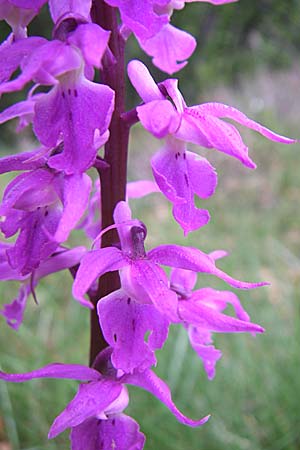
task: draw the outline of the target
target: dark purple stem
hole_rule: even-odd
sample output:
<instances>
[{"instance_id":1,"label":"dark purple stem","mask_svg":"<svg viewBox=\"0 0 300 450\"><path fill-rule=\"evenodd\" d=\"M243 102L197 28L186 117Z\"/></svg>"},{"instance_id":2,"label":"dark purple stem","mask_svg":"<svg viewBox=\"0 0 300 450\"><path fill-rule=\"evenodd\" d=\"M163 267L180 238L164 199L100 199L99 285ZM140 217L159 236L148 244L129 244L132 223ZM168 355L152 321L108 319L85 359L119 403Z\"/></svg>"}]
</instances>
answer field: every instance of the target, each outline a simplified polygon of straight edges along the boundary
<instances>
[{"instance_id":1,"label":"dark purple stem","mask_svg":"<svg viewBox=\"0 0 300 450\"><path fill-rule=\"evenodd\" d=\"M105 147L104 162L107 163L107 168L102 167L97 169L100 175L101 189L101 207L102 229L113 223L113 211L118 201L125 200L126 192L127 168L127 158L129 131L130 124L121 118L125 111L125 78L124 55L125 42L118 32L117 10L109 6L102 1L93 1L92 14L93 21L105 29L111 31L111 35L109 43L110 49L115 59L113 64L110 58L104 58L103 65L101 72L101 82L111 87L115 92L115 108L110 127L110 138ZM91 313L90 365L92 365L98 353L107 346L98 322L97 312L95 308ZM112 272L107 274L100 278L97 294L91 297L91 300L95 306L97 301L120 287L120 280L117 272ZM113 231L104 234L101 245L103 247L114 245L118 242L117 232Z\"/></svg>"}]
</instances>

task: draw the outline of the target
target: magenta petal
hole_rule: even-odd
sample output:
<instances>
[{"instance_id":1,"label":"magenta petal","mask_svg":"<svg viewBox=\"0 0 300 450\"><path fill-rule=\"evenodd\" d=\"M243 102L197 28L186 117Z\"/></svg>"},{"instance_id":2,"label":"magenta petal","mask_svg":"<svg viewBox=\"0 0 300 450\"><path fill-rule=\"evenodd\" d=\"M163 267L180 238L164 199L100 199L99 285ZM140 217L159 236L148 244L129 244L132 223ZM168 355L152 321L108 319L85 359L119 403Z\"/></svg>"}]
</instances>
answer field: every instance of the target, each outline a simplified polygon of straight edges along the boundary
<instances>
[{"instance_id":1,"label":"magenta petal","mask_svg":"<svg viewBox=\"0 0 300 450\"><path fill-rule=\"evenodd\" d=\"M147 103L156 100L166 100L155 82L146 66L140 61L136 60L133 60L129 62L127 70L129 78L134 87L144 102Z\"/></svg>"},{"instance_id":2,"label":"magenta petal","mask_svg":"<svg viewBox=\"0 0 300 450\"><path fill-rule=\"evenodd\" d=\"M4 304L2 310L0 310L0 314L5 318L8 325L13 329L18 330L22 322L27 300L31 292L31 288L29 284L23 284L19 290L18 297L9 304Z\"/></svg>"},{"instance_id":3,"label":"magenta petal","mask_svg":"<svg viewBox=\"0 0 300 450\"><path fill-rule=\"evenodd\" d=\"M261 333L265 330L258 325L245 321L243 321L221 313L217 311L212 307L207 306L202 302L190 300L183 300L179 302L178 307L179 314L182 320L187 323L207 330L213 332L240 332Z\"/></svg>"},{"instance_id":4,"label":"magenta petal","mask_svg":"<svg viewBox=\"0 0 300 450\"><path fill-rule=\"evenodd\" d=\"M171 393L169 388L165 382L158 377L155 373L148 369L141 373L127 374L122 377L122 382L137 386L141 388L146 390L156 397L163 403L167 406L167 407L177 419L179 421L184 424L189 426L194 427L202 425L207 422L210 416L209 415L199 420L193 420L187 417L180 412L175 405L172 400Z\"/></svg>"},{"instance_id":5,"label":"magenta petal","mask_svg":"<svg viewBox=\"0 0 300 450\"><path fill-rule=\"evenodd\" d=\"M6 188L4 194L3 201L1 205L1 214L6 216L6 209L9 213L10 208L19 209L25 211L33 211L37 208L53 203L57 198L57 196L53 189L52 185L55 175L48 170L40 168L36 170L20 174L13 180L9 184Z\"/></svg>"},{"instance_id":6,"label":"magenta petal","mask_svg":"<svg viewBox=\"0 0 300 450\"><path fill-rule=\"evenodd\" d=\"M175 219L183 229L185 235L192 231L194 231L204 226L209 222L210 218L209 212L207 210L201 209L195 207L192 201L189 202L174 204L173 210L173 214Z\"/></svg>"},{"instance_id":7,"label":"magenta petal","mask_svg":"<svg viewBox=\"0 0 300 450\"><path fill-rule=\"evenodd\" d=\"M117 414L119 415L111 416L108 420L90 419L86 420L85 422L72 429L70 439L71 437L72 450L111 450L114 445L116 450L142 450L144 446L145 438L143 434L139 430L139 424L130 417L124 414Z\"/></svg>"},{"instance_id":8,"label":"magenta petal","mask_svg":"<svg viewBox=\"0 0 300 450\"><path fill-rule=\"evenodd\" d=\"M201 360L202 360L205 371L209 380L213 379L215 375L215 367L216 363L222 356L222 352L214 347L213 345L207 345L207 339L203 338L203 333L198 329L194 327L190 326L188 330L190 342L192 347L198 355Z\"/></svg>"},{"instance_id":9,"label":"magenta petal","mask_svg":"<svg viewBox=\"0 0 300 450\"><path fill-rule=\"evenodd\" d=\"M222 279L226 282L234 287L241 289L251 289L269 284L264 282L258 283L250 283L237 280L233 278L215 266L215 261L208 255L198 249L190 247L186 247L175 245L161 245L148 252L148 258L155 262L155 263L179 268L212 274Z\"/></svg>"},{"instance_id":10,"label":"magenta petal","mask_svg":"<svg viewBox=\"0 0 300 450\"><path fill-rule=\"evenodd\" d=\"M164 272L157 266L150 261L146 260L136 260L132 265L128 277L130 278L130 282L134 288L134 295L137 300L141 302L146 302L150 300L159 311L166 315L169 320L176 321L177 319L177 304L178 302L176 293L168 289L167 278ZM121 273L122 286L123 284L123 274Z\"/></svg>"},{"instance_id":11,"label":"magenta petal","mask_svg":"<svg viewBox=\"0 0 300 450\"><path fill-rule=\"evenodd\" d=\"M168 322L160 312L151 304L144 304L138 303L135 299L128 296L124 291L118 290L103 298L99 301L97 307L100 324L102 330L106 341L113 349L112 358L112 362L115 368L121 369L126 373L131 373L136 369L142 371L151 366L156 364L156 360L154 351L162 347L168 335ZM145 339L146 332L150 332L149 338Z\"/></svg>"},{"instance_id":12,"label":"magenta petal","mask_svg":"<svg viewBox=\"0 0 300 450\"><path fill-rule=\"evenodd\" d=\"M32 115L34 111L34 107L35 101L31 99L23 101L14 104L6 109L0 113L0 124L4 123L12 119L26 115Z\"/></svg>"},{"instance_id":13,"label":"magenta petal","mask_svg":"<svg viewBox=\"0 0 300 450\"><path fill-rule=\"evenodd\" d=\"M253 169L257 166L255 164L248 155L248 148L244 143L237 129L232 125L212 115L200 112L192 108L186 108L185 113L185 119L198 130L200 139L199 140L197 134L191 135L185 134L184 139L209 148L213 148L238 159L246 166ZM203 135L209 144L207 146L203 140ZM182 130L179 131L183 138Z\"/></svg>"},{"instance_id":14,"label":"magenta petal","mask_svg":"<svg viewBox=\"0 0 300 450\"><path fill-rule=\"evenodd\" d=\"M174 205L173 211L174 217L184 230L185 234L207 224L210 217L208 211L196 208L194 204L194 193L203 198L212 195L216 187L217 179L214 169L205 158L199 158L191 152L185 152L185 144L178 140L169 138L165 147L155 154L152 160L152 168L155 179L162 192Z\"/></svg>"},{"instance_id":15,"label":"magenta petal","mask_svg":"<svg viewBox=\"0 0 300 450\"><path fill-rule=\"evenodd\" d=\"M37 101L35 109L34 130L37 136L43 144L49 147L55 147L62 134L64 141L64 148L63 153L52 156L49 160L49 166L59 170L63 170L68 174L86 171L93 163L97 154L97 150L94 145L94 135L98 128L101 135L107 130L111 117L114 101L114 93L110 88L104 85L93 83L83 78L76 84L58 85L47 94Z\"/></svg>"},{"instance_id":16,"label":"magenta petal","mask_svg":"<svg viewBox=\"0 0 300 450\"><path fill-rule=\"evenodd\" d=\"M0 371L0 379L11 382L22 382L37 378L60 378L73 379L81 381L93 381L99 380L101 376L98 371L83 365L75 364L68 364L54 363L45 366L41 368L30 372L18 374L10 374Z\"/></svg>"},{"instance_id":17,"label":"magenta petal","mask_svg":"<svg viewBox=\"0 0 300 450\"><path fill-rule=\"evenodd\" d=\"M187 60L191 55L195 49L196 45L196 41L190 34L171 25L167 23L159 32L149 39L141 39L137 36L141 48L149 55L153 58L153 63L161 70L169 74L172 74L181 69L187 64Z\"/></svg>"},{"instance_id":18,"label":"magenta petal","mask_svg":"<svg viewBox=\"0 0 300 450\"><path fill-rule=\"evenodd\" d=\"M170 101L166 100L154 100L141 106L137 107L138 116L142 124L146 130L153 134L156 138L161 139L167 135L175 132L179 126L180 122L180 117L178 113Z\"/></svg>"},{"instance_id":19,"label":"magenta petal","mask_svg":"<svg viewBox=\"0 0 300 450\"><path fill-rule=\"evenodd\" d=\"M186 270L176 268L178 269L172 269L170 277L170 280L171 288L175 290L176 292L181 293L185 296L189 296L192 290L195 286L197 280L197 276L196 272Z\"/></svg>"},{"instance_id":20,"label":"magenta petal","mask_svg":"<svg viewBox=\"0 0 300 450\"><path fill-rule=\"evenodd\" d=\"M84 295L89 289L95 280L106 272L115 271L120 269L129 263L127 260L119 249L112 247L108 247L86 253L83 257L75 278L73 286L73 297L85 306L92 307L91 303L84 299Z\"/></svg>"},{"instance_id":21,"label":"magenta petal","mask_svg":"<svg viewBox=\"0 0 300 450\"><path fill-rule=\"evenodd\" d=\"M242 306L237 296L233 292L227 291L220 291L210 288L203 288L193 292L192 297L194 301L201 301L205 303L205 304L214 308L218 311L222 311L226 308L228 303L232 305L235 311L237 317L241 320L246 321L250 320L249 316Z\"/></svg>"},{"instance_id":22,"label":"magenta petal","mask_svg":"<svg viewBox=\"0 0 300 450\"><path fill-rule=\"evenodd\" d=\"M157 185L154 181L148 180L141 180L137 181L134 181L127 183L126 192L127 190L127 195L128 199L139 198L141 198L150 194L153 193L159 192L158 186ZM0 165L1 163L1 158L0 160Z\"/></svg>"},{"instance_id":23,"label":"magenta petal","mask_svg":"<svg viewBox=\"0 0 300 450\"><path fill-rule=\"evenodd\" d=\"M155 35L169 19L167 15L160 15L156 14L153 0L144 0L142 4L140 0L105 0L111 6L119 8L121 17L123 24L127 27L138 37L144 39L150 38L150 37Z\"/></svg>"},{"instance_id":24,"label":"magenta petal","mask_svg":"<svg viewBox=\"0 0 300 450\"><path fill-rule=\"evenodd\" d=\"M288 144L295 143L296 140L280 135L267 128L256 122L250 119L244 114L240 111L230 106L219 103L205 103L198 106L192 107L188 109L199 111L197 112L207 114L220 118L228 118L233 120L248 128L252 129L258 132L269 139L276 142L280 142Z\"/></svg>"},{"instance_id":25,"label":"magenta petal","mask_svg":"<svg viewBox=\"0 0 300 450\"><path fill-rule=\"evenodd\" d=\"M58 22L58 21L63 15L71 13L80 15L88 19L91 7L92 0L49 0L49 7L51 16L54 23Z\"/></svg>"},{"instance_id":26,"label":"magenta petal","mask_svg":"<svg viewBox=\"0 0 300 450\"><path fill-rule=\"evenodd\" d=\"M201 198L205 199L209 197L214 194L217 183L217 175L215 170L212 165L208 162L206 158L201 157L191 152L186 152L187 163L188 167L188 176L192 191Z\"/></svg>"},{"instance_id":27,"label":"magenta petal","mask_svg":"<svg viewBox=\"0 0 300 450\"><path fill-rule=\"evenodd\" d=\"M38 47L42 45L47 42L46 39L39 37L30 37L21 39L11 43L5 42L0 47L0 58L4 63L0 65L0 82L2 83L8 80L23 60L27 57Z\"/></svg>"},{"instance_id":28,"label":"magenta petal","mask_svg":"<svg viewBox=\"0 0 300 450\"><path fill-rule=\"evenodd\" d=\"M101 66L101 60L104 54L107 47L110 34L110 32L102 28L98 25L94 23L88 23L86 24L80 24L74 32L68 36L68 42L73 44L81 50L84 58L87 64L100 68Z\"/></svg>"},{"instance_id":29,"label":"magenta petal","mask_svg":"<svg viewBox=\"0 0 300 450\"><path fill-rule=\"evenodd\" d=\"M93 381L87 384L81 384L76 395L66 408L54 421L49 431L48 437L49 439L53 438L68 428L75 427L90 418L104 413L105 409L120 395L122 388L121 384L108 379L102 378L98 372L98 381Z\"/></svg>"},{"instance_id":30,"label":"magenta petal","mask_svg":"<svg viewBox=\"0 0 300 450\"><path fill-rule=\"evenodd\" d=\"M207 160L190 152L186 152L185 144L178 140L169 138L165 147L156 153L152 159L152 169L157 183L164 194L171 202L179 202L191 200L194 193L202 198L207 198L214 193L217 183L217 176L215 170Z\"/></svg>"},{"instance_id":31,"label":"magenta petal","mask_svg":"<svg viewBox=\"0 0 300 450\"><path fill-rule=\"evenodd\" d=\"M13 171L26 170L31 170L39 168L45 166L46 161L46 157L39 157L40 149L29 152L25 152L18 154L11 155L0 158L0 174Z\"/></svg>"},{"instance_id":32,"label":"magenta petal","mask_svg":"<svg viewBox=\"0 0 300 450\"><path fill-rule=\"evenodd\" d=\"M42 208L28 214L22 225L21 231L13 248L7 249L7 257L12 268L19 270L22 275L28 274L37 268L41 262L51 255L56 249L58 244L51 239L54 234L58 224L60 216L60 212L54 208L50 209ZM11 220L14 220L14 215L12 215Z\"/></svg>"},{"instance_id":33,"label":"magenta petal","mask_svg":"<svg viewBox=\"0 0 300 450\"><path fill-rule=\"evenodd\" d=\"M35 271L34 276L34 281L36 282L40 279L53 273L60 271L64 269L70 268L78 264L82 258L85 253L87 252L86 248L82 246L78 246L71 249L64 249L53 255L42 263L39 268Z\"/></svg>"},{"instance_id":34,"label":"magenta petal","mask_svg":"<svg viewBox=\"0 0 300 450\"><path fill-rule=\"evenodd\" d=\"M74 229L77 223L85 212L87 206L92 184L91 180L87 174L73 174L75 175L65 176L64 183L64 189L62 201L63 203L63 212L57 229L54 238L58 242L64 242L68 237L72 229Z\"/></svg>"},{"instance_id":35,"label":"magenta petal","mask_svg":"<svg viewBox=\"0 0 300 450\"><path fill-rule=\"evenodd\" d=\"M191 196L189 190L188 181L187 165L185 151L185 146L182 142L174 140L168 140L167 145L160 150L152 157L151 164L154 177L162 193L173 203L184 202L190 199Z\"/></svg>"}]
</instances>

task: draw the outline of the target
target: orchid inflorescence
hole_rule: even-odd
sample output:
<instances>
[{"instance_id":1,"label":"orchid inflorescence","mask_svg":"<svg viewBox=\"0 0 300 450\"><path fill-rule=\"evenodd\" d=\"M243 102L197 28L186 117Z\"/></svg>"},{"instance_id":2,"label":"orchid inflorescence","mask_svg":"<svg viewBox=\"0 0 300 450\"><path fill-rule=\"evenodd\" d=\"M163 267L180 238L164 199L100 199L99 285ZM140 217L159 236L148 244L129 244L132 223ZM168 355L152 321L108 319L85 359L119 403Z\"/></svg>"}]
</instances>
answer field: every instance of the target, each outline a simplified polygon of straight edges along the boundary
<instances>
[{"instance_id":1,"label":"orchid inflorescence","mask_svg":"<svg viewBox=\"0 0 300 450\"><path fill-rule=\"evenodd\" d=\"M124 74L124 48L130 35L134 35L141 49L152 58L153 64L170 75L184 67L197 45L192 35L169 24L173 11L195 1L221 5L235 0L49 0L48 5L53 24L53 40L38 36L27 36L27 27L47 0L0 0L0 16L13 30L1 45L0 94L11 93L29 87L26 99L12 105L0 113L0 123L18 118L17 132L31 125L38 144L36 149L0 158L0 173L21 172L6 187L0 207L2 233L6 239L0 243L1 280L17 280L21 285L16 298L0 310L8 325L16 330L21 326L27 300L41 279L55 272L67 269L74 275L73 298L98 317L97 326L92 321L90 366L54 363L24 374L0 373L0 379L19 383L34 378L65 378L81 381L77 394L53 423L48 434L51 439L70 427L71 449L76 450L138 450L144 447L145 438L135 420L123 413L130 400L126 385L137 386L148 391L166 405L179 421L192 427L204 424L210 416L195 421L182 414L174 404L169 387L151 369L157 363L155 352L164 346L171 323L184 327L192 347L200 358L208 378L212 380L221 352L213 344L213 332L247 332L254 335L265 330L251 321L235 293L227 290L221 291L208 287L194 290L198 273L212 274L237 289L251 289L268 284L239 281L218 268L218 260L227 254L221 249L207 254L196 248L167 244L146 251L144 243L147 235L146 224L132 217L129 200L160 191L172 204L173 216L186 235L207 224L210 218L209 211L195 207L194 196L205 199L213 195L217 185L217 173L207 159L187 149L189 142L205 148L213 148L237 159L251 170L256 167L237 129L224 119L230 119L274 141L289 144L296 141L277 134L254 121L233 107L214 102L187 106L174 77L156 84L146 66L138 60L131 60L127 67L128 77L142 100L132 111L125 111ZM139 121L146 131L164 143L151 160L154 181L143 180L127 183L126 174L128 139L131 126ZM74 228L82 228L91 242L91 251L84 246L72 248L66 242ZM94 167L100 179L93 184L88 171ZM228 304L232 305L236 317L223 313ZM95 71L99 71L101 83L94 81ZM104 146L104 156L100 157L99 149ZM162 267L171 267L169 276Z\"/></svg>"}]
</instances>

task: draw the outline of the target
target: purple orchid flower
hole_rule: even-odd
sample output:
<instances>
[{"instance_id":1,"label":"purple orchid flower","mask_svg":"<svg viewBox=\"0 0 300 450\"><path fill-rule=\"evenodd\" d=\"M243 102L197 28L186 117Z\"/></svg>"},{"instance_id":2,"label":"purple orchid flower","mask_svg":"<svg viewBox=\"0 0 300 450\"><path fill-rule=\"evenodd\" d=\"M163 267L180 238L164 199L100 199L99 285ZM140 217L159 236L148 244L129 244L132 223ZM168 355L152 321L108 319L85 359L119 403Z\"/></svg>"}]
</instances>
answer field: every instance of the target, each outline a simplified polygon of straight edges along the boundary
<instances>
[{"instance_id":1,"label":"purple orchid flower","mask_svg":"<svg viewBox=\"0 0 300 450\"><path fill-rule=\"evenodd\" d=\"M184 31L176 28L168 23L173 10L172 1L168 0L144 0L142 3L138 0L131 0L130 2L122 0L105 0L108 4L119 8L122 21L122 33L126 38L131 31L135 36L143 50L153 58L153 63L162 70L170 74L179 70L187 64L187 60L195 50L196 42L194 38Z\"/></svg>"},{"instance_id":2,"label":"purple orchid flower","mask_svg":"<svg viewBox=\"0 0 300 450\"><path fill-rule=\"evenodd\" d=\"M65 378L89 382L80 385L76 395L66 408L54 421L50 429L48 437L53 438L68 428L72 429L70 437L73 450L96 450L100 448L104 450L109 450L114 447L123 450L138 450L143 448L145 438L139 431L138 424L132 419L121 412L127 407L128 401L127 384L139 387L149 392L166 405L178 421L192 427L202 426L209 418L208 416L196 421L187 417L180 412L172 401L171 393L166 383L150 370L128 374L122 374L109 366L110 348L103 351L97 358L97 366L101 367L101 372L85 366L73 364L50 364L34 371L21 374L10 374L0 371L0 379L12 382L21 382L37 378Z\"/></svg>"},{"instance_id":3,"label":"purple orchid flower","mask_svg":"<svg viewBox=\"0 0 300 450\"><path fill-rule=\"evenodd\" d=\"M217 181L215 171L205 158L198 159L195 154L186 151L186 142L191 142L209 148L213 147L238 159L246 166L252 168L256 167L248 155L248 150L237 130L230 124L221 120L222 117L232 119L245 126L259 132L266 137L274 141L290 144L295 142L295 140L281 136L253 121L236 109L219 103L208 103L191 107L187 107L177 85L178 80L170 79L156 85L147 68L141 62L134 60L128 64L128 74L132 83L145 103L137 108L137 114L144 128L159 139L165 138L166 144L152 159L152 168L155 179L162 192L173 204L173 213L175 218L182 227L185 233L194 230L208 222L209 216L207 211L196 209L193 199L195 193L201 198L206 198L213 194Z\"/></svg>"},{"instance_id":4,"label":"purple orchid flower","mask_svg":"<svg viewBox=\"0 0 300 450\"><path fill-rule=\"evenodd\" d=\"M6 320L8 325L17 331L23 320L24 313L28 297L32 293L35 299L35 294L34 290L40 279L45 277L51 274L74 266L78 264L83 255L86 251L85 247L77 247L70 250L61 248L57 249L56 253L41 263L38 269L27 275L20 275L18 271L12 268L8 262L7 255L7 251L11 248L11 244L0 243L0 281L15 280L20 282L20 287L18 295L10 304L4 304L2 309L0 309L0 313Z\"/></svg>"},{"instance_id":5,"label":"purple orchid flower","mask_svg":"<svg viewBox=\"0 0 300 450\"><path fill-rule=\"evenodd\" d=\"M21 275L26 275L34 270L57 249L58 245L66 240L72 230L85 212L91 188L91 180L87 174L64 175L46 167L39 167L44 161L43 157L35 159L24 160L24 156L28 154L15 155L0 159L0 172L18 170L20 166L24 169L36 166L34 170L26 172L16 177L6 188L0 208L0 212L4 219L0 225L1 230L8 239L20 230L19 235L13 247L7 250L8 259L12 268L18 270Z\"/></svg>"},{"instance_id":6,"label":"purple orchid flower","mask_svg":"<svg viewBox=\"0 0 300 450\"><path fill-rule=\"evenodd\" d=\"M182 9L187 2L180 0L141 0L105 0L107 4L119 8L122 21L122 26L121 30L124 37L126 37L132 32L138 41L140 46L147 54L153 58L153 63L161 70L170 74L180 70L187 64L187 61L194 51L196 47L196 40L188 33L171 25L169 22L174 9ZM237 0L205 0L216 5L232 2ZM206 1L204 0L191 0L194 1Z\"/></svg>"},{"instance_id":7,"label":"purple orchid flower","mask_svg":"<svg viewBox=\"0 0 300 450\"><path fill-rule=\"evenodd\" d=\"M264 329L258 325L250 322L250 317L243 308L237 296L233 293L229 291L220 291L210 288L204 288L193 291L196 281L196 273L180 269L173 269L170 278L170 286L178 295L179 300L178 305L178 314L182 323L187 329L190 342L192 347L196 352L202 361L207 375L210 380L214 378L215 374L215 365L222 355L221 351L214 347L212 337L212 332L235 332L233 333L247 332L254 334L264 332ZM229 303L233 306L237 318L225 315L221 312L226 308Z\"/></svg>"},{"instance_id":8,"label":"purple orchid flower","mask_svg":"<svg viewBox=\"0 0 300 450\"><path fill-rule=\"evenodd\" d=\"M160 266L164 265L211 274L220 278L232 286L242 289L249 289L265 285L268 283L251 283L239 281L231 277L216 267L214 258L197 249L175 245L162 245L155 248L146 253L144 247L144 242L146 235L146 227L141 221L131 219L131 212L126 202L119 202L115 209L114 216L115 226L118 230L121 245L121 249L114 247L109 247L91 251L83 257L73 285L73 294L76 299L85 306L92 308L92 304L83 297L97 278L107 272L119 270L122 287L129 296L135 298L139 303L152 304L169 319L174 321L178 320L177 311L177 296L168 286L168 281L165 273Z\"/></svg>"},{"instance_id":9,"label":"purple orchid flower","mask_svg":"<svg viewBox=\"0 0 300 450\"><path fill-rule=\"evenodd\" d=\"M55 85L48 93L29 98L30 106L34 100L33 128L37 137L44 146L50 148L56 147L63 139L64 144L62 152L56 154L49 158L48 165L53 168L64 171L68 174L81 173L93 165L99 148L109 137L108 129L114 106L114 92L108 86L92 82L85 76L85 72L92 68L101 66L101 59L106 49L110 33L99 26L91 23L80 23L74 31L65 31L64 36L59 37L65 41L59 40L47 41L32 51L31 55L24 59L21 68L21 74L13 80L5 82L0 85L0 92L10 92L22 89L26 83L32 80L39 84ZM30 50L26 45L26 51ZM88 44L93 41L93 45Z\"/></svg>"}]
</instances>

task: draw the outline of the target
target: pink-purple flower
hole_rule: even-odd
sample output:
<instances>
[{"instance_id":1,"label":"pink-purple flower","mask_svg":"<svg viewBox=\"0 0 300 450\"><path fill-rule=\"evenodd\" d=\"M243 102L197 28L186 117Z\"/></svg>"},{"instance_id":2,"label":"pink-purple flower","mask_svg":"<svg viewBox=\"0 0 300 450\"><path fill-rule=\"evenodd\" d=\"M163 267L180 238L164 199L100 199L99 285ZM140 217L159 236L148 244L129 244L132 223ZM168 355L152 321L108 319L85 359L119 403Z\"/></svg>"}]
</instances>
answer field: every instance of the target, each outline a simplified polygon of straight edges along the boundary
<instances>
[{"instance_id":1,"label":"pink-purple flower","mask_svg":"<svg viewBox=\"0 0 300 450\"><path fill-rule=\"evenodd\" d=\"M199 420L192 420L181 413L174 404L167 384L162 380L151 370L140 372L135 371L131 374L123 374L109 368L111 350L108 348L98 355L96 362L97 367L102 367L100 371L82 365L53 363L31 372L20 374L10 374L0 371L0 379L12 382L22 382L37 378L60 378L73 379L87 383L79 385L78 391L74 398L53 422L48 435L50 439L55 437L66 429L71 428L70 435L72 450L96 450L100 449L109 450L114 447L123 450L134 449L138 450L143 448L145 438L139 430L138 424L131 418L122 413L127 406L129 401L126 384L139 387L149 392L160 400L180 422L192 427L202 426L210 417L207 416Z\"/></svg>"},{"instance_id":2,"label":"pink-purple flower","mask_svg":"<svg viewBox=\"0 0 300 450\"><path fill-rule=\"evenodd\" d=\"M238 159L246 166L250 168L257 167L248 155L248 149L244 143L237 129L229 123L220 119L228 118L258 132L271 140L288 144L296 142L295 140L279 135L250 119L235 108L218 103L207 103L189 107L186 104L177 86L179 81L175 79L168 79L156 85L146 66L139 61L134 60L128 64L128 74L131 81L144 103L136 108L139 119L145 129L159 139L165 138L165 144L152 158L152 169L156 182L163 193L173 204L173 213L174 217L184 230L185 234L206 224L210 218L207 211L195 208L194 202L194 194L205 199L214 193L217 181L214 169L205 158L200 158L191 152L187 151L187 143L190 142L208 148L214 148Z\"/></svg>"}]
</instances>

